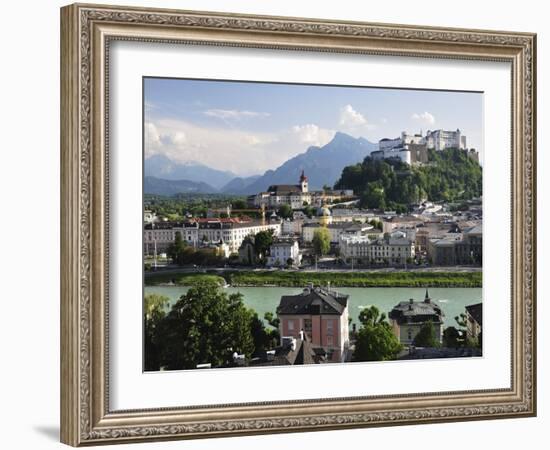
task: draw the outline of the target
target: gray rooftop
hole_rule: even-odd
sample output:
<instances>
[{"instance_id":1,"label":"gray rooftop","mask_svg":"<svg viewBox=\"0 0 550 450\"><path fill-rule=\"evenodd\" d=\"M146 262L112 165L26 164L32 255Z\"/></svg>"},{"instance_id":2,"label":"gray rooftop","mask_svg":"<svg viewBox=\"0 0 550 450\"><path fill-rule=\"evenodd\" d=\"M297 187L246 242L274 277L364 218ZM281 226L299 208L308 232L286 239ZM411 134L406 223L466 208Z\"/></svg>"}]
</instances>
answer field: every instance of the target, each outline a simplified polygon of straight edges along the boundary
<instances>
[{"instance_id":1,"label":"gray rooftop","mask_svg":"<svg viewBox=\"0 0 550 450\"><path fill-rule=\"evenodd\" d=\"M435 323L442 322L444 314L440 307L432 301L427 290L424 301L417 302L412 299L406 301L402 301L393 308L389 314L390 318L395 320L399 323L414 322L423 322L429 320Z\"/></svg>"},{"instance_id":2,"label":"gray rooftop","mask_svg":"<svg viewBox=\"0 0 550 450\"><path fill-rule=\"evenodd\" d=\"M314 315L318 314L337 315L341 315L347 306L349 296L338 293L334 291L330 291L317 287L312 288L307 288L301 293L297 295L287 296L282 296L277 310L277 314L282 315Z\"/></svg>"}]
</instances>

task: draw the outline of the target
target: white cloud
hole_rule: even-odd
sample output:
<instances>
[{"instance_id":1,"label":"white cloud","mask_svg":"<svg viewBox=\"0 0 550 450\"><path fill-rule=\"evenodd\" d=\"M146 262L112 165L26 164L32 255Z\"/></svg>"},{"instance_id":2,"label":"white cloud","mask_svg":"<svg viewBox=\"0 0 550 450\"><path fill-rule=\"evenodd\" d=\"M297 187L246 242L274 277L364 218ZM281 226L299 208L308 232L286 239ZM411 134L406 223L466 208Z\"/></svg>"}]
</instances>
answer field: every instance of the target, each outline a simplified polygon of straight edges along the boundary
<instances>
[{"instance_id":1,"label":"white cloud","mask_svg":"<svg viewBox=\"0 0 550 450\"><path fill-rule=\"evenodd\" d=\"M261 112L242 110L236 110L214 109L210 109L205 111L204 110L204 115L224 120L239 120L245 118L267 117L271 114L265 112Z\"/></svg>"},{"instance_id":2,"label":"white cloud","mask_svg":"<svg viewBox=\"0 0 550 450\"><path fill-rule=\"evenodd\" d=\"M187 141L187 136L183 131L177 130L173 130L159 129L155 123L151 122L146 122L144 128L144 137L145 155L146 157L157 153L162 153L162 149L173 147L177 147L185 145Z\"/></svg>"},{"instance_id":3,"label":"white cloud","mask_svg":"<svg viewBox=\"0 0 550 450\"><path fill-rule=\"evenodd\" d=\"M335 131L324 129L314 124L297 125L275 132L253 132L223 127L206 127L180 120L170 119L148 121L145 125L145 157L160 153L177 162L197 162L221 170L229 170L240 175L260 174L269 169L274 169L290 158L304 152L312 145L322 146L331 140Z\"/></svg>"},{"instance_id":4,"label":"white cloud","mask_svg":"<svg viewBox=\"0 0 550 450\"><path fill-rule=\"evenodd\" d=\"M299 140L299 141L309 145L322 146L329 142L334 136L335 132L332 130L323 129L318 126L314 124L306 124L304 125L296 125L292 127L292 131Z\"/></svg>"},{"instance_id":5,"label":"white cloud","mask_svg":"<svg viewBox=\"0 0 550 450\"><path fill-rule=\"evenodd\" d=\"M341 109L340 114L340 125L344 127L353 128L364 126L368 124L368 122L364 115L355 110L352 105L348 104Z\"/></svg>"},{"instance_id":6,"label":"white cloud","mask_svg":"<svg viewBox=\"0 0 550 450\"><path fill-rule=\"evenodd\" d=\"M163 138L163 142L166 141L166 143L176 145L181 145L185 144L187 140L186 135L184 132L180 131L176 131L174 132L162 137Z\"/></svg>"},{"instance_id":7,"label":"white cloud","mask_svg":"<svg viewBox=\"0 0 550 450\"><path fill-rule=\"evenodd\" d=\"M154 123L149 122L145 123L144 130L144 137L145 153L147 157L150 154L154 154L162 144L161 137Z\"/></svg>"},{"instance_id":8,"label":"white cloud","mask_svg":"<svg viewBox=\"0 0 550 450\"><path fill-rule=\"evenodd\" d=\"M251 135L245 135L244 138L245 143L252 146L257 145L262 143L261 138L260 140L257 136Z\"/></svg>"},{"instance_id":9,"label":"white cloud","mask_svg":"<svg viewBox=\"0 0 550 450\"><path fill-rule=\"evenodd\" d=\"M426 125L432 125L434 124L436 120L434 116L430 113L426 111L422 113L415 113L410 117L414 120Z\"/></svg>"},{"instance_id":10,"label":"white cloud","mask_svg":"<svg viewBox=\"0 0 550 450\"><path fill-rule=\"evenodd\" d=\"M350 103L340 109L339 126L339 130L355 137L359 137L374 138L371 136L372 130L376 130L377 126L369 121L366 116L354 108Z\"/></svg>"}]
</instances>

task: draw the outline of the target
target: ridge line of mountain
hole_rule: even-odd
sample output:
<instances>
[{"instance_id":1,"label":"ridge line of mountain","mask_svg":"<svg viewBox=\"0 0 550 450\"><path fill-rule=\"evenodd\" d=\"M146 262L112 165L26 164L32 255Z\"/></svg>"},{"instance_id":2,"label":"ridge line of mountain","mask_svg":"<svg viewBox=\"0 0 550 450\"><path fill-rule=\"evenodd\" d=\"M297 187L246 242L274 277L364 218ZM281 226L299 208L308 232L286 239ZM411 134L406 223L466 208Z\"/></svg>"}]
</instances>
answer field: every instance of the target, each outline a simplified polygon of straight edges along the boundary
<instances>
[{"instance_id":1,"label":"ridge line of mountain","mask_svg":"<svg viewBox=\"0 0 550 450\"><path fill-rule=\"evenodd\" d=\"M271 185L278 184L296 184L303 169L308 177L310 189L320 189L325 185L333 185L339 178L344 167L360 162L373 151L377 149L377 145L364 138L356 138L338 131L330 142L321 147L311 146L304 152L289 159L275 169L265 171L262 175L258 175L247 177L240 177L230 172L217 170L200 164L192 163L181 164L175 163L163 155L155 155L145 160L145 176L156 178L144 184L144 192L149 193L161 193L163 186L168 193L181 188L189 192L212 193L223 193L239 195L248 195L264 191ZM150 183L154 184L155 192L147 192L154 187ZM209 192L201 192L200 189L209 189ZM186 176L178 177L179 173ZM168 178L162 175L168 173Z\"/></svg>"}]
</instances>

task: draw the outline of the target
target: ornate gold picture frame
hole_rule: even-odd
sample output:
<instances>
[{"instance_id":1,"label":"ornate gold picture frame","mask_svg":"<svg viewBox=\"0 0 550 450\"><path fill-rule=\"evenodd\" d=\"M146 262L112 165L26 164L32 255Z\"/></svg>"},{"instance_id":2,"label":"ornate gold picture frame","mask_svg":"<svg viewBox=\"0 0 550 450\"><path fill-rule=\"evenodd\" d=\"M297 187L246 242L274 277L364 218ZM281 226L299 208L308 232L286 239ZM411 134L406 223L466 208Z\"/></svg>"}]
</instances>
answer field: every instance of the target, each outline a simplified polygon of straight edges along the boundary
<instances>
[{"instance_id":1,"label":"ornate gold picture frame","mask_svg":"<svg viewBox=\"0 0 550 450\"><path fill-rule=\"evenodd\" d=\"M61 387L61 441L74 446L170 439L184 439L269 433L309 431L361 427L534 416L536 412L536 147L536 36L530 33L438 28L308 19L74 4L61 9ZM109 399L109 237L109 109L109 49L114 41L130 41L265 49L467 60L508 62L511 66L511 119L502 128L512 126L511 218L511 384L509 388L361 397L320 399L132 410L111 410Z\"/></svg>"}]
</instances>

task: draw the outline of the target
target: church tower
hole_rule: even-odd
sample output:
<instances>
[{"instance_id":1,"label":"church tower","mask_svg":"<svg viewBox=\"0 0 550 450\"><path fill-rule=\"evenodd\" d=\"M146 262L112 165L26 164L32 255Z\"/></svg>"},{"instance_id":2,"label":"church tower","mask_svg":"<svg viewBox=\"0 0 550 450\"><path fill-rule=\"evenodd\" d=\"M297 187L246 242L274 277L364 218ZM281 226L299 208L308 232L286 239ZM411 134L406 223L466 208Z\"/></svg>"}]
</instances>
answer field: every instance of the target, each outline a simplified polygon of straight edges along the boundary
<instances>
[{"instance_id":1,"label":"church tower","mask_svg":"<svg viewBox=\"0 0 550 450\"><path fill-rule=\"evenodd\" d=\"M302 193L307 193L308 191L308 178L305 174L303 169L300 178L300 184Z\"/></svg>"},{"instance_id":2,"label":"church tower","mask_svg":"<svg viewBox=\"0 0 550 450\"><path fill-rule=\"evenodd\" d=\"M426 288L425 296L424 301L424 303L431 303L431 298L428 291L428 288Z\"/></svg>"}]
</instances>

